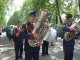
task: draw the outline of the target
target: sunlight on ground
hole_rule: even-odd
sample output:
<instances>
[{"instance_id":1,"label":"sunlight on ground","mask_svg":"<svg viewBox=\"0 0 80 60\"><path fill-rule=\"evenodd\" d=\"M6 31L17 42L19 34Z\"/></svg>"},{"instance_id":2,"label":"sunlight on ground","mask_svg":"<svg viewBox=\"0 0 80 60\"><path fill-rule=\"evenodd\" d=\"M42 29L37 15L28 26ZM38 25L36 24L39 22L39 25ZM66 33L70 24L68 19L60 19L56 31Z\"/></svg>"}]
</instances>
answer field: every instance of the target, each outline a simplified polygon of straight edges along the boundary
<instances>
[{"instance_id":1,"label":"sunlight on ground","mask_svg":"<svg viewBox=\"0 0 80 60\"><path fill-rule=\"evenodd\" d=\"M6 36L6 32L5 32L4 33L3 32L1 36L2 38Z\"/></svg>"},{"instance_id":2,"label":"sunlight on ground","mask_svg":"<svg viewBox=\"0 0 80 60\"><path fill-rule=\"evenodd\" d=\"M7 60L11 57L4 57L6 58L2 58L1 60Z\"/></svg>"},{"instance_id":3,"label":"sunlight on ground","mask_svg":"<svg viewBox=\"0 0 80 60\"><path fill-rule=\"evenodd\" d=\"M49 54L51 55L47 56L42 56L42 48L41 46L40 53L40 60L63 60L64 58L63 47L63 43L61 39L59 37L57 41L56 41L54 46L50 46L49 50ZM14 50L14 46L12 46L8 43L5 44L5 43L0 46L4 46L2 47L0 47L0 59L3 60L14 60L15 58ZM80 60L79 55L80 57L80 41L76 41L74 55L74 60ZM3 35L4 36L6 36L4 32ZM4 39L3 37L4 41L7 41L5 39L7 38ZM24 54L23 52L23 57L25 57ZM2 39L2 41L3 41L3 40Z\"/></svg>"}]
</instances>

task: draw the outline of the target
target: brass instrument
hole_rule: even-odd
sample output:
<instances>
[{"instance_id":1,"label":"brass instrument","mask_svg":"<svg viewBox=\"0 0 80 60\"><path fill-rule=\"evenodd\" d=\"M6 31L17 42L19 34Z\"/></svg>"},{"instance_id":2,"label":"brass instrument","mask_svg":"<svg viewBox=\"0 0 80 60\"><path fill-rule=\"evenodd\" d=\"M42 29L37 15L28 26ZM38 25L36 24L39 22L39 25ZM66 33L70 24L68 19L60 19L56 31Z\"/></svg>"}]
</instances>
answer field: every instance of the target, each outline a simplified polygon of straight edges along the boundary
<instances>
[{"instance_id":1,"label":"brass instrument","mask_svg":"<svg viewBox=\"0 0 80 60\"><path fill-rule=\"evenodd\" d=\"M35 28L33 29L32 34L37 34L35 33L40 34L39 38L35 38L34 40L28 40L29 45L32 47L36 47L41 46L36 44L40 42L41 42L49 29L49 27L45 22L47 15L48 17L48 12L47 12L43 10L42 9L38 22L36 24Z\"/></svg>"},{"instance_id":2,"label":"brass instrument","mask_svg":"<svg viewBox=\"0 0 80 60\"><path fill-rule=\"evenodd\" d=\"M74 32L65 32L64 36L64 40L69 41L70 41L70 40L75 38L77 34L77 32L76 34L77 30L76 28L75 30ZM79 20L75 20L75 22L70 26L75 28L77 27L75 26L80 22L80 18Z\"/></svg>"}]
</instances>

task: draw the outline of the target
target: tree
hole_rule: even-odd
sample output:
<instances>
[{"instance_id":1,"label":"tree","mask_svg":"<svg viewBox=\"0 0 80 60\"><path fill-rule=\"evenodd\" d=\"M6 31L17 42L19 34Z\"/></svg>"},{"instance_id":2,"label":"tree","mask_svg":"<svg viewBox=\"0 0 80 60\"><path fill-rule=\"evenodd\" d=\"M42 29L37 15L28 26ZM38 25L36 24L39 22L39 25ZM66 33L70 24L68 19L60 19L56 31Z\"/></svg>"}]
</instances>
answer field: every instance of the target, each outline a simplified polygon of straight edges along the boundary
<instances>
[{"instance_id":1,"label":"tree","mask_svg":"<svg viewBox=\"0 0 80 60\"><path fill-rule=\"evenodd\" d=\"M1 26L5 25L6 20L5 19L5 10L7 6L7 4L9 0L0 0L0 24Z\"/></svg>"},{"instance_id":2,"label":"tree","mask_svg":"<svg viewBox=\"0 0 80 60\"><path fill-rule=\"evenodd\" d=\"M80 10L80 0L78 0L79 6L79 12Z\"/></svg>"},{"instance_id":3,"label":"tree","mask_svg":"<svg viewBox=\"0 0 80 60\"><path fill-rule=\"evenodd\" d=\"M50 4L50 0L25 0L25 1L22 8L21 9L16 15L19 13L19 17L17 18L21 19L22 22L26 22L24 21L28 20L29 12L32 10L36 10L38 12L37 15L38 17L39 15L39 9L42 8L43 8L48 11L51 15L52 16L51 19L50 23L56 24L55 23L57 24L58 22L62 24L62 20L61 15L64 14L70 13L74 16L72 17L75 18L77 13L77 7L79 6L76 2L76 4L72 1L74 0L51 0L55 2L51 3ZM11 17L10 20L12 20ZM14 16L14 15L13 14L13 16ZM79 1L80 1L80 0L79 0Z\"/></svg>"},{"instance_id":4,"label":"tree","mask_svg":"<svg viewBox=\"0 0 80 60\"><path fill-rule=\"evenodd\" d=\"M7 25L15 25L18 20L20 20L20 11L15 11L14 13L10 18Z\"/></svg>"},{"instance_id":5,"label":"tree","mask_svg":"<svg viewBox=\"0 0 80 60\"><path fill-rule=\"evenodd\" d=\"M71 1L67 1L67 4L64 4L68 6L64 7L64 11L62 11L66 14L67 13L71 13L73 15L73 19L74 17L75 19L78 12L77 7L78 9L78 2L73 2L73 0L69 0Z\"/></svg>"}]
</instances>

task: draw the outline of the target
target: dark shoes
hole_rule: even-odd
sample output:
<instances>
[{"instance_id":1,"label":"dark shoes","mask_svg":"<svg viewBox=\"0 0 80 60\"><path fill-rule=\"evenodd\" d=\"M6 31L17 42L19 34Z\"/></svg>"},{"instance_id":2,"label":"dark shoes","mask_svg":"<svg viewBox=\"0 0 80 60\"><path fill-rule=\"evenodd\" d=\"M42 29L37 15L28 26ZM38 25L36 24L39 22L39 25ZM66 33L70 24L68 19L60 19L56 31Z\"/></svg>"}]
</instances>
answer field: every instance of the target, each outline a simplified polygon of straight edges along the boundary
<instances>
[{"instance_id":1,"label":"dark shoes","mask_svg":"<svg viewBox=\"0 0 80 60\"><path fill-rule=\"evenodd\" d=\"M23 58L17 58L14 60L23 60Z\"/></svg>"},{"instance_id":2,"label":"dark shoes","mask_svg":"<svg viewBox=\"0 0 80 60\"><path fill-rule=\"evenodd\" d=\"M14 59L17 60L24 60L22 59Z\"/></svg>"},{"instance_id":3,"label":"dark shoes","mask_svg":"<svg viewBox=\"0 0 80 60\"><path fill-rule=\"evenodd\" d=\"M16 60L20 60L18 59L13 59Z\"/></svg>"},{"instance_id":4,"label":"dark shoes","mask_svg":"<svg viewBox=\"0 0 80 60\"><path fill-rule=\"evenodd\" d=\"M42 54L42 56L49 55L48 53L44 53L46 54Z\"/></svg>"},{"instance_id":5,"label":"dark shoes","mask_svg":"<svg viewBox=\"0 0 80 60\"><path fill-rule=\"evenodd\" d=\"M45 54L42 54L42 56L45 56Z\"/></svg>"},{"instance_id":6,"label":"dark shoes","mask_svg":"<svg viewBox=\"0 0 80 60\"><path fill-rule=\"evenodd\" d=\"M23 60L22 56L21 58L20 56L19 60Z\"/></svg>"},{"instance_id":7,"label":"dark shoes","mask_svg":"<svg viewBox=\"0 0 80 60\"><path fill-rule=\"evenodd\" d=\"M48 53L45 55L50 55Z\"/></svg>"}]
</instances>

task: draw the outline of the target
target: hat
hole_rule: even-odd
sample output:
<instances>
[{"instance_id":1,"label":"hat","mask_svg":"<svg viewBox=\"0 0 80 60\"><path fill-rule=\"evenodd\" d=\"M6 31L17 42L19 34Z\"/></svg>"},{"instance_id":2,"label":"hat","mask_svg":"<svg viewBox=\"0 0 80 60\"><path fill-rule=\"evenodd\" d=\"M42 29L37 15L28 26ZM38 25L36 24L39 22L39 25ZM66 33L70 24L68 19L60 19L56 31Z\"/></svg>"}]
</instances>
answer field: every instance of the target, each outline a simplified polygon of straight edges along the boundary
<instances>
[{"instance_id":1,"label":"hat","mask_svg":"<svg viewBox=\"0 0 80 60\"><path fill-rule=\"evenodd\" d=\"M72 14L66 14L66 18L72 18Z\"/></svg>"},{"instance_id":2,"label":"hat","mask_svg":"<svg viewBox=\"0 0 80 60\"><path fill-rule=\"evenodd\" d=\"M31 16L32 15L36 16L36 11L32 10L34 11L31 11L29 15Z\"/></svg>"}]
</instances>

